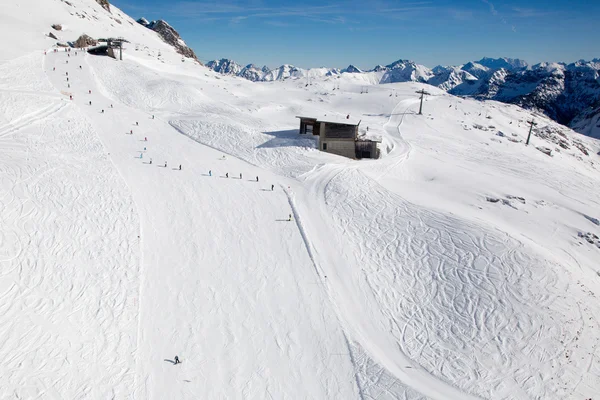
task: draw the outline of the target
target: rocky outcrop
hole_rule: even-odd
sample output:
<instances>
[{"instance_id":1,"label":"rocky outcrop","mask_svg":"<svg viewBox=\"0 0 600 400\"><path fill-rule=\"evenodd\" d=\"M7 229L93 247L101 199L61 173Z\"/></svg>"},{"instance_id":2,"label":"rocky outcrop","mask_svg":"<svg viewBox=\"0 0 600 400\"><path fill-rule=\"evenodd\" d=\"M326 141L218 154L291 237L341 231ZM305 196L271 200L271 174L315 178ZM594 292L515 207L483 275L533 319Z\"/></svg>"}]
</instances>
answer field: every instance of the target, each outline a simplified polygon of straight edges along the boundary
<instances>
[{"instance_id":1,"label":"rocky outcrop","mask_svg":"<svg viewBox=\"0 0 600 400\"><path fill-rule=\"evenodd\" d=\"M136 22L146 27L151 23L146 19L143 17L139 19Z\"/></svg>"},{"instance_id":2,"label":"rocky outcrop","mask_svg":"<svg viewBox=\"0 0 600 400\"><path fill-rule=\"evenodd\" d=\"M83 34L75 41L74 46L78 48L80 48L97 45L98 41L89 36L85 34Z\"/></svg>"},{"instance_id":3,"label":"rocky outcrop","mask_svg":"<svg viewBox=\"0 0 600 400\"><path fill-rule=\"evenodd\" d=\"M48 36L53 39L58 40L58 36L57 38L52 32L49 32Z\"/></svg>"},{"instance_id":4,"label":"rocky outcrop","mask_svg":"<svg viewBox=\"0 0 600 400\"><path fill-rule=\"evenodd\" d=\"M164 41L174 47L178 53L186 57L191 58L199 62L193 50L187 46L180 36L176 30L169 25L166 21L162 20L153 21L146 26L148 28L158 33L163 40Z\"/></svg>"},{"instance_id":5,"label":"rocky outcrop","mask_svg":"<svg viewBox=\"0 0 600 400\"><path fill-rule=\"evenodd\" d=\"M111 12L110 9L110 4L108 0L96 0L97 3L103 7L106 11Z\"/></svg>"},{"instance_id":6,"label":"rocky outcrop","mask_svg":"<svg viewBox=\"0 0 600 400\"><path fill-rule=\"evenodd\" d=\"M55 24L51 25L52 28L57 31L61 31L62 29L62 25L58 24Z\"/></svg>"}]
</instances>

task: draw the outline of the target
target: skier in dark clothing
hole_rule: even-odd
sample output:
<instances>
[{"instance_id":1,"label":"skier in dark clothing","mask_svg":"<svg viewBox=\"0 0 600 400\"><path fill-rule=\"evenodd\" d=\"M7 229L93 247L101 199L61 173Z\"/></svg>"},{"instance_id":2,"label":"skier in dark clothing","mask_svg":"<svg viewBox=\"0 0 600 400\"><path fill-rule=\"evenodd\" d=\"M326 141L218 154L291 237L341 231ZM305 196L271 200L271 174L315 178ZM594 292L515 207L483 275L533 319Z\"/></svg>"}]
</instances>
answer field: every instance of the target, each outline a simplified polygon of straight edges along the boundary
<instances>
[{"instance_id":1,"label":"skier in dark clothing","mask_svg":"<svg viewBox=\"0 0 600 400\"><path fill-rule=\"evenodd\" d=\"M256 182L259 182L259 178L258 175L256 178Z\"/></svg>"},{"instance_id":2,"label":"skier in dark clothing","mask_svg":"<svg viewBox=\"0 0 600 400\"><path fill-rule=\"evenodd\" d=\"M274 185L271 185L271 189L273 192L274 188Z\"/></svg>"},{"instance_id":3,"label":"skier in dark clothing","mask_svg":"<svg viewBox=\"0 0 600 400\"><path fill-rule=\"evenodd\" d=\"M180 166L179 164L179 170L183 169L182 168L181 164Z\"/></svg>"},{"instance_id":4,"label":"skier in dark clothing","mask_svg":"<svg viewBox=\"0 0 600 400\"><path fill-rule=\"evenodd\" d=\"M228 173L226 173L226 178L228 178Z\"/></svg>"},{"instance_id":5,"label":"skier in dark clothing","mask_svg":"<svg viewBox=\"0 0 600 400\"><path fill-rule=\"evenodd\" d=\"M242 178L242 173L240 173L240 181Z\"/></svg>"},{"instance_id":6,"label":"skier in dark clothing","mask_svg":"<svg viewBox=\"0 0 600 400\"><path fill-rule=\"evenodd\" d=\"M104 113L104 109L103 110L102 108L101 113Z\"/></svg>"},{"instance_id":7,"label":"skier in dark clothing","mask_svg":"<svg viewBox=\"0 0 600 400\"><path fill-rule=\"evenodd\" d=\"M209 176L212 176L212 172L213 171L209 170Z\"/></svg>"},{"instance_id":8,"label":"skier in dark clothing","mask_svg":"<svg viewBox=\"0 0 600 400\"><path fill-rule=\"evenodd\" d=\"M92 102L90 100L89 103L90 107L92 104Z\"/></svg>"},{"instance_id":9,"label":"skier in dark clothing","mask_svg":"<svg viewBox=\"0 0 600 400\"><path fill-rule=\"evenodd\" d=\"M139 126L139 124L140 123L136 122L136 126Z\"/></svg>"},{"instance_id":10,"label":"skier in dark clothing","mask_svg":"<svg viewBox=\"0 0 600 400\"><path fill-rule=\"evenodd\" d=\"M290 213L289 216L288 221L291 221L292 217L292 216Z\"/></svg>"},{"instance_id":11,"label":"skier in dark clothing","mask_svg":"<svg viewBox=\"0 0 600 400\"><path fill-rule=\"evenodd\" d=\"M181 363L178 357L179 356L175 356L175 360L174 365Z\"/></svg>"},{"instance_id":12,"label":"skier in dark clothing","mask_svg":"<svg viewBox=\"0 0 600 400\"><path fill-rule=\"evenodd\" d=\"M165 160L165 164L164 166L166 169L167 165L167 162Z\"/></svg>"},{"instance_id":13,"label":"skier in dark clothing","mask_svg":"<svg viewBox=\"0 0 600 400\"><path fill-rule=\"evenodd\" d=\"M151 166L152 163L152 159L151 158L149 162Z\"/></svg>"}]
</instances>

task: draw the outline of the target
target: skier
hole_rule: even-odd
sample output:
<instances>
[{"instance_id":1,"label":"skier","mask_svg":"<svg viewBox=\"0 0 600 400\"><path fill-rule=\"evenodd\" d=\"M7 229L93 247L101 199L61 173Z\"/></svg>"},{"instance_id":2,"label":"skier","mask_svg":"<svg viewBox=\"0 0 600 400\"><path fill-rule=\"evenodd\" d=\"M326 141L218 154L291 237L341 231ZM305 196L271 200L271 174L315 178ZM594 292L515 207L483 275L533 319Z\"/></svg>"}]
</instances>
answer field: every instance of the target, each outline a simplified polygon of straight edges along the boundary
<instances>
[{"instance_id":1,"label":"skier","mask_svg":"<svg viewBox=\"0 0 600 400\"><path fill-rule=\"evenodd\" d=\"M180 166L179 164L179 170L183 169L182 168L181 164Z\"/></svg>"},{"instance_id":2,"label":"skier","mask_svg":"<svg viewBox=\"0 0 600 400\"><path fill-rule=\"evenodd\" d=\"M152 163L152 159L151 158L149 162L151 166Z\"/></svg>"},{"instance_id":3,"label":"skier","mask_svg":"<svg viewBox=\"0 0 600 400\"><path fill-rule=\"evenodd\" d=\"M110 108L113 108L113 105L111 103Z\"/></svg>"},{"instance_id":4,"label":"skier","mask_svg":"<svg viewBox=\"0 0 600 400\"><path fill-rule=\"evenodd\" d=\"M140 123L136 122L136 126L139 126L139 124Z\"/></svg>"},{"instance_id":5,"label":"skier","mask_svg":"<svg viewBox=\"0 0 600 400\"><path fill-rule=\"evenodd\" d=\"M130 134L133 134L132 130L130 130Z\"/></svg>"},{"instance_id":6,"label":"skier","mask_svg":"<svg viewBox=\"0 0 600 400\"><path fill-rule=\"evenodd\" d=\"M103 110L102 108L101 113L104 113L104 109Z\"/></svg>"},{"instance_id":7,"label":"skier","mask_svg":"<svg viewBox=\"0 0 600 400\"><path fill-rule=\"evenodd\" d=\"M57 70L55 69L57 68L53 67L53 71Z\"/></svg>"},{"instance_id":8,"label":"skier","mask_svg":"<svg viewBox=\"0 0 600 400\"><path fill-rule=\"evenodd\" d=\"M288 221L291 221L292 217L291 213L290 215L289 213Z\"/></svg>"},{"instance_id":9,"label":"skier","mask_svg":"<svg viewBox=\"0 0 600 400\"><path fill-rule=\"evenodd\" d=\"M228 178L228 173L226 173L226 178Z\"/></svg>"},{"instance_id":10,"label":"skier","mask_svg":"<svg viewBox=\"0 0 600 400\"><path fill-rule=\"evenodd\" d=\"M90 107L92 104L92 102L90 100L89 103Z\"/></svg>"},{"instance_id":11,"label":"skier","mask_svg":"<svg viewBox=\"0 0 600 400\"><path fill-rule=\"evenodd\" d=\"M271 185L271 191L274 191L274 185Z\"/></svg>"},{"instance_id":12,"label":"skier","mask_svg":"<svg viewBox=\"0 0 600 400\"><path fill-rule=\"evenodd\" d=\"M143 153L140 153L140 157L138 158L142 159L143 157Z\"/></svg>"},{"instance_id":13,"label":"skier","mask_svg":"<svg viewBox=\"0 0 600 400\"><path fill-rule=\"evenodd\" d=\"M144 151L146 151L146 147L144 147Z\"/></svg>"},{"instance_id":14,"label":"skier","mask_svg":"<svg viewBox=\"0 0 600 400\"><path fill-rule=\"evenodd\" d=\"M66 79L67 83L69 80L68 76Z\"/></svg>"},{"instance_id":15,"label":"skier","mask_svg":"<svg viewBox=\"0 0 600 400\"><path fill-rule=\"evenodd\" d=\"M70 84L68 84L68 88L70 88Z\"/></svg>"},{"instance_id":16,"label":"skier","mask_svg":"<svg viewBox=\"0 0 600 400\"><path fill-rule=\"evenodd\" d=\"M165 160L165 164L164 166L166 169L167 165L167 162Z\"/></svg>"},{"instance_id":17,"label":"skier","mask_svg":"<svg viewBox=\"0 0 600 400\"><path fill-rule=\"evenodd\" d=\"M66 64L68 64L68 60L67 59Z\"/></svg>"},{"instance_id":18,"label":"skier","mask_svg":"<svg viewBox=\"0 0 600 400\"><path fill-rule=\"evenodd\" d=\"M178 357L179 356L175 356L175 360L174 365L179 364L177 363L181 363Z\"/></svg>"},{"instance_id":19,"label":"skier","mask_svg":"<svg viewBox=\"0 0 600 400\"><path fill-rule=\"evenodd\" d=\"M91 90L89 90L89 94L91 94Z\"/></svg>"},{"instance_id":20,"label":"skier","mask_svg":"<svg viewBox=\"0 0 600 400\"><path fill-rule=\"evenodd\" d=\"M66 76L68 76L68 72L66 72Z\"/></svg>"},{"instance_id":21,"label":"skier","mask_svg":"<svg viewBox=\"0 0 600 400\"><path fill-rule=\"evenodd\" d=\"M154 117L156 116L152 115L152 119L156 118Z\"/></svg>"},{"instance_id":22,"label":"skier","mask_svg":"<svg viewBox=\"0 0 600 400\"><path fill-rule=\"evenodd\" d=\"M209 171L209 175L211 178L212 174L212 172L210 169Z\"/></svg>"},{"instance_id":23,"label":"skier","mask_svg":"<svg viewBox=\"0 0 600 400\"><path fill-rule=\"evenodd\" d=\"M259 182L259 178L258 175L256 178L256 182Z\"/></svg>"},{"instance_id":24,"label":"skier","mask_svg":"<svg viewBox=\"0 0 600 400\"><path fill-rule=\"evenodd\" d=\"M147 141L147 137L146 138L145 136L144 141Z\"/></svg>"},{"instance_id":25,"label":"skier","mask_svg":"<svg viewBox=\"0 0 600 400\"><path fill-rule=\"evenodd\" d=\"M82 69L82 66L80 64L80 69Z\"/></svg>"},{"instance_id":26,"label":"skier","mask_svg":"<svg viewBox=\"0 0 600 400\"><path fill-rule=\"evenodd\" d=\"M70 100L73 100L73 96L71 94L70 96Z\"/></svg>"},{"instance_id":27,"label":"skier","mask_svg":"<svg viewBox=\"0 0 600 400\"><path fill-rule=\"evenodd\" d=\"M242 173L240 173L240 181L242 178Z\"/></svg>"}]
</instances>

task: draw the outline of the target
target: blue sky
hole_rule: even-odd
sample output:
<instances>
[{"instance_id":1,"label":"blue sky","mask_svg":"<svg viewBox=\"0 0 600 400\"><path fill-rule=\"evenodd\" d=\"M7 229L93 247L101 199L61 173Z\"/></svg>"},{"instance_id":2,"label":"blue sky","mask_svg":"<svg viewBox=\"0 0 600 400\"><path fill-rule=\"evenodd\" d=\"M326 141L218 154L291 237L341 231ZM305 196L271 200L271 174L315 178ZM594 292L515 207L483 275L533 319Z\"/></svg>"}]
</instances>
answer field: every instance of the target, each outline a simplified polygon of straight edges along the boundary
<instances>
[{"instance_id":1,"label":"blue sky","mask_svg":"<svg viewBox=\"0 0 600 400\"><path fill-rule=\"evenodd\" d=\"M581 1L535 0L526 1L474 0L389 1L385 0L350 1L284 0L213 1L198 0L110 0L133 18L164 19L176 29L203 61L219 58L230 58L243 65L251 63L273 67L286 63L302 67L345 67L351 64L368 70L378 64L388 64L398 59L410 59L427 66L460 64L486 56L520 58L532 63L543 61L573 61L600 57L600 0Z\"/></svg>"}]
</instances>

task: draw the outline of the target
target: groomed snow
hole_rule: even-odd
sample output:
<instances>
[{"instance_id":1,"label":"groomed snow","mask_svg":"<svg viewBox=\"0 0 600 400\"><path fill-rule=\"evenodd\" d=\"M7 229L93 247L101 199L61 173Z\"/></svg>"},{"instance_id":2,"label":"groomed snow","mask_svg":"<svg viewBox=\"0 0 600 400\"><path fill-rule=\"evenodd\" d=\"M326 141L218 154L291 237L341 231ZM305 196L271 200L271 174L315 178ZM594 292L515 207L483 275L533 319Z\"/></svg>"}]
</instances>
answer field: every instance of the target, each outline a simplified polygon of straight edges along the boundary
<instances>
[{"instance_id":1,"label":"groomed snow","mask_svg":"<svg viewBox=\"0 0 600 400\"><path fill-rule=\"evenodd\" d=\"M579 233L600 235L599 142L513 106L458 98L426 85L411 83L369 86L361 77L315 77L308 87L303 79L261 83L220 76L175 54L151 32L111 7L121 25L91 0L71 0L71 6L55 1L12 30L23 31L23 45L10 47L0 69L0 213L2 224L0 246L0 390L3 398L76 398L421 399L590 398L600 391L597 330L600 245L581 238ZM315 138L297 135L297 114L323 119L339 116L360 120L360 132L382 136L382 159L356 161L317 151ZM61 50L53 52L41 32L49 21L66 24L71 41L84 30L101 33L107 22L130 40L122 61ZM1 21L24 19L21 7L12 4ZM540 132L525 146L529 118L536 118ZM419 116L417 89L431 91ZM82 10L98 16L80 23ZM535 147L552 148L551 158ZM183 364L172 365L176 354Z\"/></svg>"}]
</instances>

